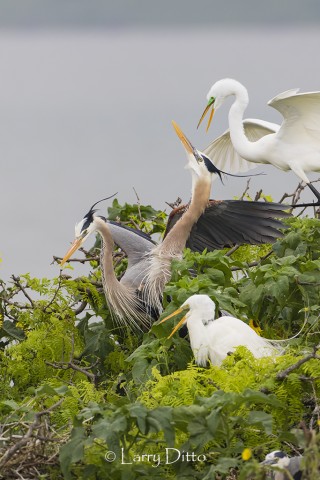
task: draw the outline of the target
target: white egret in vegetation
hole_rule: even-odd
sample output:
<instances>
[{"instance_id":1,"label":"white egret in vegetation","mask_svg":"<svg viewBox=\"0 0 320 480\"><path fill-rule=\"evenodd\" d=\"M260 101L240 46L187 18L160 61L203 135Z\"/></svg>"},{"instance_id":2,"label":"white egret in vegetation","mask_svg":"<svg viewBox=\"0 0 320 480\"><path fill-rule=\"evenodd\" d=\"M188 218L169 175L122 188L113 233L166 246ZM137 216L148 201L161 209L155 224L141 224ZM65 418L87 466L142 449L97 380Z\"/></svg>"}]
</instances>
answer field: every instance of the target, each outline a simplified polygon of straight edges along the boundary
<instances>
[{"instance_id":1,"label":"white egret in vegetation","mask_svg":"<svg viewBox=\"0 0 320 480\"><path fill-rule=\"evenodd\" d=\"M213 365L220 365L229 353L232 353L237 346L245 346L257 358L268 356L274 356L279 354L280 350L272 344L272 341L259 336L251 327L241 320L230 316L223 316L215 319L216 304L206 295L196 294L191 296L183 303L181 307L160 322L163 323L179 313L187 312L174 328L169 338L183 325L186 324L188 329L191 347L197 364L201 366L205 366L209 359Z\"/></svg>"},{"instance_id":2,"label":"white egret in vegetation","mask_svg":"<svg viewBox=\"0 0 320 480\"><path fill-rule=\"evenodd\" d=\"M245 171L260 164L271 164L284 171L292 170L301 180L305 182L318 199L313 205L320 205L320 194L307 177L306 172L320 172L320 91L300 93L298 88L282 92L267 103L282 114L284 118L281 125L255 119L243 120L243 115L249 101L248 93L245 87L239 82L233 79L226 78L218 81L211 87L207 95L208 103L199 121L198 127L211 107L207 130L210 126L214 111L218 109L230 95L236 97L229 111L229 129L211 143L204 151L218 168L232 172Z\"/></svg>"}]
</instances>

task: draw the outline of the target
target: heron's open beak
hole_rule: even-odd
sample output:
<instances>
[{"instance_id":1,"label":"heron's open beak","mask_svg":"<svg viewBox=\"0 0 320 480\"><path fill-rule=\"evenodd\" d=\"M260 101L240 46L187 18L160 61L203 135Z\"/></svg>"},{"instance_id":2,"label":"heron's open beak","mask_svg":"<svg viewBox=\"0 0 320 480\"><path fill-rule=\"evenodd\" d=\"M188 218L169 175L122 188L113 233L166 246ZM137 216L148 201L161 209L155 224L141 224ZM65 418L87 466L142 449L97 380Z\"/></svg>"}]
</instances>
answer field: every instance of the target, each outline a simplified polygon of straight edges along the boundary
<instances>
[{"instance_id":1,"label":"heron's open beak","mask_svg":"<svg viewBox=\"0 0 320 480\"><path fill-rule=\"evenodd\" d=\"M210 108L211 106L212 108L208 121L208 123L206 128L206 132L207 132L211 124L214 113L214 106L213 106L215 99L211 97L205 109L204 110L202 115L198 123L197 127L198 129L203 120Z\"/></svg>"},{"instance_id":2,"label":"heron's open beak","mask_svg":"<svg viewBox=\"0 0 320 480\"><path fill-rule=\"evenodd\" d=\"M176 122L172 120L172 124L178 136L188 153L194 154L194 150L195 150L192 144L191 143L184 134Z\"/></svg>"},{"instance_id":3,"label":"heron's open beak","mask_svg":"<svg viewBox=\"0 0 320 480\"><path fill-rule=\"evenodd\" d=\"M70 248L63 258L60 263L61 268L64 264L71 256L75 251L79 249L82 244L84 240L84 237L79 237L74 240Z\"/></svg>"},{"instance_id":4,"label":"heron's open beak","mask_svg":"<svg viewBox=\"0 0 320 480\"><path fill-rule=\"evenodd\" d=\"M203 162L203 158L202 158L200 153L191 143L182 131L175 121L172 121L173 126L186 151L187 153L192 155L198 163Z\"/></svg>"},{"instance_id":5,"label":"heron's open beak","mask_svg":"<svg viewBox=\"0 0 320 480\"><path fill-rule=\"evenodd\" d=\"M186 310L189 310L189 308L186 304L185 306L181 307L168 316L161 320L160 324L166 321L180 313ZM178 329L182 326L185 321L186 317L186 315L182 317L182 318L174 328L168 338L171 338Z\"/></svg>"}]
</instances>

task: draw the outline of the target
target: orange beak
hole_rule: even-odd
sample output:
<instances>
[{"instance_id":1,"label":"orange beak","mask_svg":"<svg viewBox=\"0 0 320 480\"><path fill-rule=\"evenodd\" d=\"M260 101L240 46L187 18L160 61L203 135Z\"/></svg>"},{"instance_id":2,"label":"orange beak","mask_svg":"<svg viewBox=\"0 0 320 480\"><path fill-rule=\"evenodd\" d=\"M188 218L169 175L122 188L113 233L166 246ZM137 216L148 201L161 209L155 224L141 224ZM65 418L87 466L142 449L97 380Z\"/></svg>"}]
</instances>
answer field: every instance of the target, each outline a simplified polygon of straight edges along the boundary
<instances>
[{"instance_id":1,"label":"orange beak","mask_svg":"<svg viewBox=\"0 0 320 480\"><path fill-rule=\"evenodd\" d=\"M194 148L191 143L184 134L178 125L175 121L172 121L172 124L174 128L176 133L181 141L184 147L188 153L194 154Z\"/></svg>"},{"instance_id":2,"label":"orange beak","mask_svg":"<svg viewBox=\"0 0 320 480\"><path fill-rule=\"evenodd\" d=\"M62 267L75 251L79 249L83 242L83 238L81 237L74 240L70 248L63 258L60 263L61 268Z\"/></svg>"},{"instance_id":3,"label":"orange beak","mask_svg":"<svg viewBox=\"0 0 320 480\"><path fill-rule=\"evenodd\" d=\"M166 321L189 308L188 306L183 306L185 307L181 307L168 316L161 320L160 324ZM171 338L178 329L182 326L185 321L186 317L186 315L182 317L182 318L174 328L168 338Z\"/></svg>"},{"instance_id":4,"label":"orange beak","mask_svg":"<svg viewBox=\"0 0 320 480\"><path fill-rule=\"evenodd\" d=\"M214 113L214 98L211 98L208 103L202 114L202 115L198 123L197 128L199 128L199 127L206 115L210 108L211 106L212 108L209 118L208 123L206 128L206 132L207 132L211 124Z\"/></svg>"}]
</instances>

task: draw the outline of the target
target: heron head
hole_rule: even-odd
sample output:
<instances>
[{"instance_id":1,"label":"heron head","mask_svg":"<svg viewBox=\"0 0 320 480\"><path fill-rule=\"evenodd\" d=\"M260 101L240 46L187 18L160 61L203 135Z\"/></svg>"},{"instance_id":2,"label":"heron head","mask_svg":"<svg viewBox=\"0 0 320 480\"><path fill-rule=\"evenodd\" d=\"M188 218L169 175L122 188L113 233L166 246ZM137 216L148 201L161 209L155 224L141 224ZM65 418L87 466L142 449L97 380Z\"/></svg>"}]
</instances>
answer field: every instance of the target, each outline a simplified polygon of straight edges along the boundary
<instances>
[{"instance_id":1,"label":"heron head","mask_svg":"<svg viewBox=\"0 0 320 480\"><path fill-rule=\"evenodd\" d=\"M288 463L289 459L288 455L284 452L279 450L276 450L266 455L265 460L261 462L261 464L266 465L276 465L280 464L284 466Z\"/></svg>"},{"instance_id":2,"label":"heron head","mask_svg":"<svg viewBox=\"0 0 320 480\"><path fill-rule=\"evenodd\" d=\"M63 266L66 262L76 250L78 250L85 241L89 235L97 229L97 224L95 223L95 219L103 219L101 220L106 221L105 217L95 215L96 209L93 208L99 203L105 200L112 198L115 194L105 198L95 203L85 215L82 220L75 225L75 238L69 249L61 261L59 266Z\"/></svg>"}]
</instances>

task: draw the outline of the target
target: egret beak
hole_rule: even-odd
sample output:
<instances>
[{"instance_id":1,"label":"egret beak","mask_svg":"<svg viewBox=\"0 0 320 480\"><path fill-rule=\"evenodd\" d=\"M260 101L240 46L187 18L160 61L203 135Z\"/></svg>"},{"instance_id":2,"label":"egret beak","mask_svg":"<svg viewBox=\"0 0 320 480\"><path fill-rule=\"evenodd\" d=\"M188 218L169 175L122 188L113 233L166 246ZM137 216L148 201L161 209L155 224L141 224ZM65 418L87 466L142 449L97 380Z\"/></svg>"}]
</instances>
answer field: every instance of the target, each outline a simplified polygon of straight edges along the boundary
<instances>
[{"instance_id":1,"label":"egret beak","mask_svg":"<svg viewBox=\"0 0 320 480\"><path fill-rule=\"evenodd\" d=\"M180 313L184 311L189 309L190 308L186 305L182 307L181 307L168 316L161 320L160 324L166 321ZM182 318L174 328L168 338L171 338L178 329L182 326L185 321L186 317L186 315L182 317Z\"/></svg>"},{"instance_id":2,"label":"egret beak","mask_svg":"<svg viewBox=\"0 0 320 480\"><path fill-rule=\"evenodd\" d=\"M206 129L206 133L207 132L211 124L214 113L214 102L215 100L212 96L209 101L205 109L204 110L202 115L198 123L197 127L198 129L200 125L205 117L211 106L212 106L212 110L211 110L208 122Z\"/></svg>"},{"instance_id":3,"label":"egret beak","mask_svg":"<svg viewBox=\"0 0 320 480\"><path fill-rule=\"evenodd\" d=\"M84 237L79 237L74 240L70 248L63 258L60 263L61 268L62 267L75 251L79 249L82 244L84 240Z\"/></svg>"}]
</instances>

